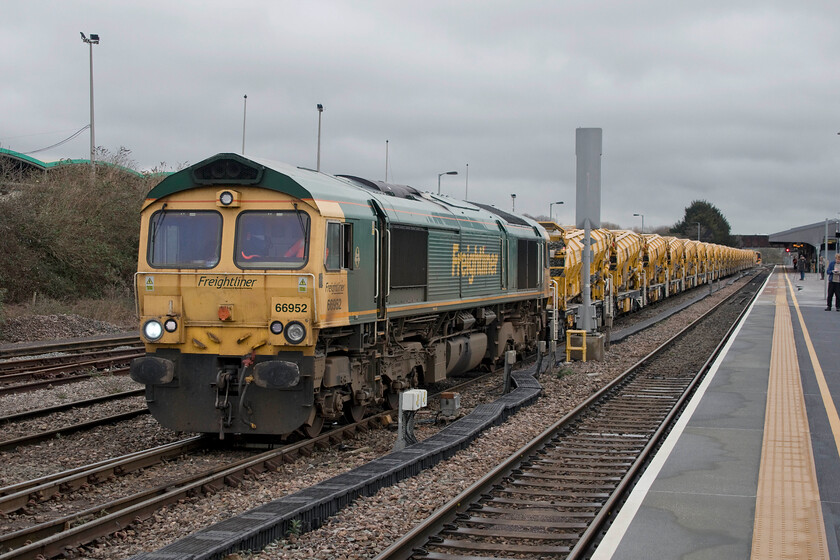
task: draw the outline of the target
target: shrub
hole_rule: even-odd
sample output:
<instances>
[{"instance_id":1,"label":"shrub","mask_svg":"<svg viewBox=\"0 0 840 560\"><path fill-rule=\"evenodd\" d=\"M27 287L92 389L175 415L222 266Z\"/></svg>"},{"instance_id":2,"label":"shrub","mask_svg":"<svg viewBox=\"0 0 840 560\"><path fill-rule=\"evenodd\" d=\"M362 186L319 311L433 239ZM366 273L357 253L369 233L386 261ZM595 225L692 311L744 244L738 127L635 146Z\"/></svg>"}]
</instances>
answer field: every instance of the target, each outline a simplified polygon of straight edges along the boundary
<instances>
[{"instance_id":1,"label":"shrub","mask_svg":"<svg viewBox=\"0 0 840 560\"><path fill-rule=\"evenodd\" d=\"M146 193L161 179L129 174L117 167L97 164L96 179L92 181L89 167L82 165L60 165L46 173L36 172L27 177L4 178L1 182L9 192L0 197L0 254L0 284L6 291L6 301L12 303L28 301L34 292L56 299L96 298L110 292L130 290L136 265L139 236L139 212ZM130 152L122 147L115 155L99 149L98 161L131 167Z\"/></svg>"}]
</instances>

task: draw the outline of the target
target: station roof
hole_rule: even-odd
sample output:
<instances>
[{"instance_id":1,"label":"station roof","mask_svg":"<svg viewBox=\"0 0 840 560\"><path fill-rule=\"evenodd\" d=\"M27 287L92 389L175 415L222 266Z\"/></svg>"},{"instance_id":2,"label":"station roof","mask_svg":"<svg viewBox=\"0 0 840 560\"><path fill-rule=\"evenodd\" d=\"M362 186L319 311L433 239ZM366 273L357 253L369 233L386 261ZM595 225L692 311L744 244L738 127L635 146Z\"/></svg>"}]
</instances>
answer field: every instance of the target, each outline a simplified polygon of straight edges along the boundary
<instances>
[{"instance_id":1,"label":"station roof","mask_svg":"<svg viewBox=\"0 0 840 560\"><path fill-rule=\"evenodd\" d=\"M807 243L815 247L819 247L825 238L826 232L826 222L828 227L828 234L829 238L835 238L840 230L840 221L836 219L829 219L829 220L801 226L777 233L769 234L769 241L772 243Z\"/></svg>"},{"instance_id":2,"label":"station roof","mask_svg":"<svg viewBox=\"0 0 840 560\"><path fill-rule=\"evenodd\" d=\"M90 159L63 159L56 161L46 162L16 151L0 148L0 158L9 161L18 166L25 171L48 171L63 165L90 165ZM144 174L129 168L102 161L96 161L97 166L105 166L119 170L137 176L143 176Z\"/></svg>"}]
</instances>

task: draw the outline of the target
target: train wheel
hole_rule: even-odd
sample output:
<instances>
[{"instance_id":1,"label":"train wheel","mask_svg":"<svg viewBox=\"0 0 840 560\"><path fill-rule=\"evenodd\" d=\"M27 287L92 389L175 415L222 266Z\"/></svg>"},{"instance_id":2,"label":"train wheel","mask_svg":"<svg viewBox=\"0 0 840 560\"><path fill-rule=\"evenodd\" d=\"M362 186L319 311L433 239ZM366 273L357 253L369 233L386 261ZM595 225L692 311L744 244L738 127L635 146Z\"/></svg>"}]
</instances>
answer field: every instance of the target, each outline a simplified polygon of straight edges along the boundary
<instances>
[{"instance_id":1,"label":"train wheel","mask_svg":"<svg viewBox=\"0 0 840 560\"><path fill-rule=\"evenodd\" d=\"M389 390L385 394L385 404L388 409L394 410L398 410L399 406L399 392L394 392Z\"/></svg>"},{"instance_id":2,"label":"train wheel","mask_svg":"<svg viewBox=\"0 0 840 560\"><path fill-rule=\"evenodd\" d=\"M349 422L354 423L361 421L364 417L367 410L367 407L364 405L356 405L354 406L348 405L344 407L344 416Z\"/></svg>"},{"instance_id":3,"label":"train wheel","mask_svg":"<svg viewBox=\"0 0 840 560\"><path fill-rule=\"evenodd\" d=\"M324 425L325 421L324 416L317 415L314 419L311 424L306 424L300 429L306 437L313 438L319 435Z\"/></svg>"}]
</instances>

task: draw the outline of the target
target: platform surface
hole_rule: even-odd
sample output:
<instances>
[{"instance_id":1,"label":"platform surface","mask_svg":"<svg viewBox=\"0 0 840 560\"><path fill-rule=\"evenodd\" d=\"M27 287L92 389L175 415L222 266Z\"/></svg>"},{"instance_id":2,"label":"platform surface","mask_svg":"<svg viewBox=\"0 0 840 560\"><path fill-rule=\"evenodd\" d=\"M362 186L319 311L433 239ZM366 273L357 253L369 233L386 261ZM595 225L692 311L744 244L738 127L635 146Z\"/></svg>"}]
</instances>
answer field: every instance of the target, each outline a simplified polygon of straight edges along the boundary
<instances>
[{"instance_id":1,"label":"platform surface","mask_svg":"<svg viewBox=\"0 0 840 560\"><path fill-rule=\"evenodd\" d=\"M818 274L805 274L805 279L777 267L736 333L617 516L592 559L619 559L828 558L840 560L840 486L839 421L836 407L840 400L840 311L825 311L825 285Z\"/></svg>"}]
</instances>

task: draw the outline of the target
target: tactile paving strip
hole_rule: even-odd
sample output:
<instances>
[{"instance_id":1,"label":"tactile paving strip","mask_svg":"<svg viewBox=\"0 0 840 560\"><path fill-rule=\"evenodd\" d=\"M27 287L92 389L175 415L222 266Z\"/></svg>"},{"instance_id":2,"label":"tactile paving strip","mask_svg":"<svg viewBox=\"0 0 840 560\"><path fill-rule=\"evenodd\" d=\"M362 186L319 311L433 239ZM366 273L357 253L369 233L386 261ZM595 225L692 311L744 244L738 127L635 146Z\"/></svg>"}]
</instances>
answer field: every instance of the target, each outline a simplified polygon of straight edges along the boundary
<instances>
[{"instance_id":1,"label":"tactile paving strip","mask_svg":"<svg viewBox=\"0 0 840 560\"><path fill-rule=\"evenodd\" d=\"M781 559L828 558L827 544L811 444L809 427L800 376L790 311L783 277L777 273L776 308L771 356L765 423L757 495L751 559Z\"/></svg>"}]
</instances>

